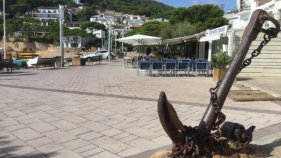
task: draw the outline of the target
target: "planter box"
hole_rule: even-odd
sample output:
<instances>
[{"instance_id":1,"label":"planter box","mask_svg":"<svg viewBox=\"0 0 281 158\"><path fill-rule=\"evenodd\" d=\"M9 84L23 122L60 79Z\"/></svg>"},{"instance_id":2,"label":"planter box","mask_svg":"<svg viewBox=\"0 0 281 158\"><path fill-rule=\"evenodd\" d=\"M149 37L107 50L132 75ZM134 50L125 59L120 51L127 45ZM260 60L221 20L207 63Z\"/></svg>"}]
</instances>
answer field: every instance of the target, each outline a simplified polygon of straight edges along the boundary
<instances>
[{"instance_id":1,"label":"planter box","mask_svg":"<svg viewBox=\"0 0 281 158\"><path fill-rule=\"evenodd\" d=\"M213 71L213 81L217 82L222 79L224 75L227 70L228 69L220 69L214 68Z\"/></svg>"},{"instance_id":2,"label":"planter box","mask_svg":"<svg viewBox=\"0 0 281 158\"><path fill-rule=\"evenodd\" d=\"M73 58L72 61L72 66L84 66L85 64L85 60L83 60L80 58Z\"/></svg>"}]
</instances>

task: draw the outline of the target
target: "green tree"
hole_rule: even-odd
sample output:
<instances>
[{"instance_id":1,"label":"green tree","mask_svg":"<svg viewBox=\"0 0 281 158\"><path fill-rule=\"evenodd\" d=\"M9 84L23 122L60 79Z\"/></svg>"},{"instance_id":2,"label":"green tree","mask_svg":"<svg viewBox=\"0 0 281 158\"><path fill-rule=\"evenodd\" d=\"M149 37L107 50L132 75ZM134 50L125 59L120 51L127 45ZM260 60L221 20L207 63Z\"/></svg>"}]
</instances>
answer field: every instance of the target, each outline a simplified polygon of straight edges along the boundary
<instances>
[{"instance_id":1,"label":"green tree","mask_svg":"<svg viewBox=\"0 0 281 158\"><path fill-rule=\"evenodd\" d=\"M167 27L163 28L161 31L161 36L163 39L179 37L191 35L197 32L198 32L198 28L190 23L191 22L185 21L184 22L180 22L175 24L171 24Z\"/></svg>"},{"instance_id":2,"label":"green tree","mask_svg":"<svg viewBox=\"0 0 281 158\"><path fill-rule=\"evenodd\" d=\"M87 7L81 11L77 14L77 17L79 21L88 21L91 17L92 16L97 14L96 10L92 7Z\"/></svg>"},{"instance_id":3,"label":"green tree","mask_svg":"<svg viewBox=\"0 0 281 158\"><path fill-rule=\"evenodd\" d=\"M171 24L173 24L184 21L187 21L194 25L198 28L198 31L203 31L207 29L210 29L218 27L224 25L228 24L228 20L223 17L224 13L225 12L218 7L218 6L210 4L205 4L207 5L195 5L188 8L180 8L175 10L172 14L170 20Z\"/></svg>"},{"instance_id":4,"label":"green tree","mask_svg":"<svg viewBox=\"0 0 281 158\"><path fill-rule=\"evenodd\" d=\"M126 34L126 36L136 34L141 34L153 36L160 36L161 34L161 30L169 26L169 23L159 22L150 22L143 24L141 27L135 30L131 31Z\"/></svg>"},{"instance_id":5,"label":"green tree","mask_svg":"<svg viewBox=\"0 0 281 158\"><path fill-rule=\"evenodd\" d=\"M87 29L87 28L91 29L104 30L105 31L106 30L106 26L102 24L95 22L87 22L89 23L82 24L81 28L83 29Z\"/></svg>"},{"instance_id":6,"label":"green tree","mask_svg":"<svg viewBox=\"0 0 281 158\"><path fill-rule=\"evenodd\" d=\"M47 27L47 32L48 32L46 36L45 37L46 41L49 43L59 43L60 31L59 24L55 25L54 25Z\"/></svg>"},{"instance_id":7,"label":"green tree","mask_svg":"<svg viewBox=\"0 0 281 158\"><path fill-rule=\"evenodd\" d=\"M83 29L72 29L64 28L64 35L67 36L77 36L84 37L88 35L86 31Z\"/></svg>"}]
</instances>

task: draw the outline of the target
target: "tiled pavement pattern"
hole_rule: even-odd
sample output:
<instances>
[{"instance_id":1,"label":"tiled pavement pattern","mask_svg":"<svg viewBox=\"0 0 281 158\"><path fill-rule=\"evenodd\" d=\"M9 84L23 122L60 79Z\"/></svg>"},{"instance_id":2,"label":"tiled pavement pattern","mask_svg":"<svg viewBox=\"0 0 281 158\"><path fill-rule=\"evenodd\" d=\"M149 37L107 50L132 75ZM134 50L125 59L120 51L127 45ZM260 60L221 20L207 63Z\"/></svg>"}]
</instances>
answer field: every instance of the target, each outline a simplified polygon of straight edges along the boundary
<instances>
[{"instance_id":1,"label":"tiled pavement pattern","mask_svg":"<svg viewBox=\"0 0 281 158\"><path fill-rule=\"evenodd\" d=\"M61 69L17 70L11 74L0 74L0 157L63 157L80 157L111 158L125 157L169 145L171 142L160 125L157 112L157 99L160 91L165 91L178 113L182 121L186 124L193 126L198 124L206 108L209 98L208 88L215 85L211 78L201 77L148 77L141 73L139 77L135 69L124 69L121 62L114 62L91 66L79 67L69 67ZM258 130L281 122L281 106L273 102L251 102L237 103L227 99L223 112L227 115L227 120L243 123L246 127L255 124Z\"/></svg>"}]
</instances>

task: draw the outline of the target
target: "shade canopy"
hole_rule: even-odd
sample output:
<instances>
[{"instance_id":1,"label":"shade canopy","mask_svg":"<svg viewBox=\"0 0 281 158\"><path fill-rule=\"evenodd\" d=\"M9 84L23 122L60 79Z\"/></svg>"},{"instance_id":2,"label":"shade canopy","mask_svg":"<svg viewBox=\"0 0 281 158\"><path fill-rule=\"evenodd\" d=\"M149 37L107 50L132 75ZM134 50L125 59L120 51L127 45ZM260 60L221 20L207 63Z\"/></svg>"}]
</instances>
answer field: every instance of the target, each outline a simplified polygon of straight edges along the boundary
<instances>
[{"instance_id":1,"label":"shade canopy","mask_svg":"<svg viewBox=\"0 0 281 158\"><path fill-rule=\"evenodd\" d=\"M118 39L117 40L117 41L122 42L136 46L139 45L160 45L161 41L161 38L157 37L144 35L139 34L135 34L137 35L134 35Z\"/></svg>"}]
</instances>

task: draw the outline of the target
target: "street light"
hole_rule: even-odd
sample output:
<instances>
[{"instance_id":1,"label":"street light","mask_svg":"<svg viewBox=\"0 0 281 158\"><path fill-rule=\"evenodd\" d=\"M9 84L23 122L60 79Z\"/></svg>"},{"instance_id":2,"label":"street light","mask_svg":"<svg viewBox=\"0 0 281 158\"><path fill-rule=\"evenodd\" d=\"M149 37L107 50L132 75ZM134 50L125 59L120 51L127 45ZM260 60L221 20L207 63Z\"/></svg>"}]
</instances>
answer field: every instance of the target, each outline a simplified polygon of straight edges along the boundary
<instances>
[{"instance_id":1,"label":"street light","mask_svg":"<svg viewBox=\"0 0 281 158\"><path fill-rule=\"evenodd\" d=\"M6 26L5 11L5 0L3 0L3 34L4 32L3 36L4 40L3 39L4 44L3 45L4 55L4 59L6 59Z\"/></svg>"},{"instance_id":2,"label":"street light","mask_svg":"<svg viewBox=\"0 0 281 158\"><path fill-rule=\"evenodd\" d=\"M123 52L124 46L124 42L122 40L122 45L121 50L122 48L122 54L124 54L124 50ZM124 30L122 28L122 32L121 35L122 33L122 38L124 38Z\"/></svg>"},{"instance_id":3,"label":"street light","mask_svg":"<svg viewBox=\"0 0 281 158\"><path fill-rule=\"evenodd\" d=\"M63 40L64 32L63 28L64 18L64 7L63 5L59 5L59 11L60 15L59 13L60 17L59 15L60 30L60 45L61 61L61 67L64 67L64 44Z\"/></svg>"},{"instance_id":4,"label":"street light","mask_svg":"<svg viewBox=\"0 0 281 158\"><path fill-rule=\"evenodd\" d=\"M110 62L111 60L111 41L112 43L111 38L111 19L109 22L108 35L108 55L109 53L108 58Z\"/></svg>"}]
</instances>

